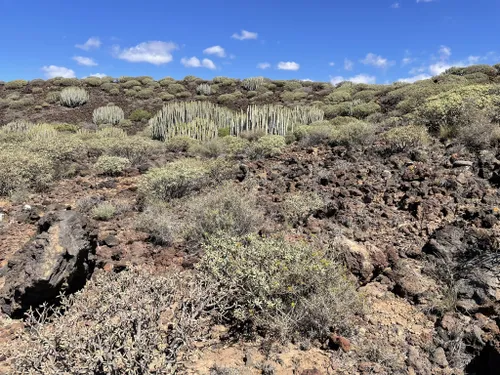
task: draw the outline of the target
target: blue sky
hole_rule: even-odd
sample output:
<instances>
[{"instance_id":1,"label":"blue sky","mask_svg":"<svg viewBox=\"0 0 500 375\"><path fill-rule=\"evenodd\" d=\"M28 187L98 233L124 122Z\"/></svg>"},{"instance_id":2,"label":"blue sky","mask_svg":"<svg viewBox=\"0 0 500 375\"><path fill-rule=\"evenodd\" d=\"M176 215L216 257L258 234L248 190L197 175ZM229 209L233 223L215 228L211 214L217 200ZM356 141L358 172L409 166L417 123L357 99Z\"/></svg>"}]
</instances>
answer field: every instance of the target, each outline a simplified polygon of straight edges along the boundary
<instances>
[{"instance_id":1,"label":"blue sky","mask_svg":"<svg viewBox=\"0 0 500 375\"><path fill-rule=\"evenodd\" d=\"M167 76L179 79L187 75L194 75L208 79L219 75L242 78L261 75L275 79L306 79L337 82L343 80L372 83L386 83L403 79L411 81L438 74L451 65L492 64L500 62L499 22L500 0L296 0L212 1L92 0L81 1L65 0L0 0L0 46L0 80L47 78L55 76L78 77L100 74L114 77L148 75L158 79Z\"/></svg>"}]
</instances>

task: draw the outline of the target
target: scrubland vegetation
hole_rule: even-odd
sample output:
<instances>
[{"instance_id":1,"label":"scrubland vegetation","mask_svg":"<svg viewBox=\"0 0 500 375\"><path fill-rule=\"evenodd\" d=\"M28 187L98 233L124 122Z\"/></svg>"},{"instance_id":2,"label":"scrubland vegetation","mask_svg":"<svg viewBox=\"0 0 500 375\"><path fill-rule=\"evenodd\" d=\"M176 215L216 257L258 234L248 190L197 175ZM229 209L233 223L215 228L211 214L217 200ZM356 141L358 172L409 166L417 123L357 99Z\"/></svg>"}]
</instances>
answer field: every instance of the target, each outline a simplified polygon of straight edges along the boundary
<instances>
[{"instance_id":1,"label":"scrubland vegetation","mask_svg":"<svg viewBox=\"0 0 500 375\"><path fill-rule=\"evenodd\" d=\"M128 265L121 272L97 270L83 290L61 298L57 305L34 306L27 315L26 324L11 355L13 374L167 374L184 371L181 364L197 341L209 340L212 326L225 326L235 340L262 338L276 343L325 342L332 334L353 338L357 329L354 323L366 313L366 298L359 288L365 282L355 273L334 229L322 232L326 239L311 230L315 220L327 218L350 209L331 202L336 197L321 190L338 176L311 176L319 181L317 187L288 183L285 194L275 194L270 201L263 201L264 182L257 184L248 171L249 162L256 170L269 160L281 165L300 165L303 155L315 155L319 148L345 159L346 163L359 163L356 186L348 186L336 196L364 196L362 181L372 158L407 167L405 191L418 187L423 178L419 168L427 153L449 149L467 155L477 155L486 150L498 156L500 144L500 66L477 66L450 69L437 77L412 84L370 85L344 82L334 86L321 82L273 81L260 77L239 80L219 76L208 82L191 76L179 82L167 77L157 82L149 77L63 79L6 82L0 85L0 188L0 197L13 202L21 194L49 196L64 181L86 178L90 190L98 188L100 182L129 183L119 194L135 194L126 210L114 201L80 197L74 208L104 226L126 217L157 254L172 249L197 260L184 270L148 265ZM281 170L268 168L263 180L276 181ZM383 193L365 198L366 202L391 199ZM353 222L339 216L337 224L351 230ZM397 209L419 203L407 203L403 192ZM452 183L435 178L436 187ZM290 181L298 181L301 175L291 173ZM343 173L330 164L325 170ZM422 232L425 218L417 217ZM277 183L275 191L286 189Z\"/></svg>"}]
</instances>

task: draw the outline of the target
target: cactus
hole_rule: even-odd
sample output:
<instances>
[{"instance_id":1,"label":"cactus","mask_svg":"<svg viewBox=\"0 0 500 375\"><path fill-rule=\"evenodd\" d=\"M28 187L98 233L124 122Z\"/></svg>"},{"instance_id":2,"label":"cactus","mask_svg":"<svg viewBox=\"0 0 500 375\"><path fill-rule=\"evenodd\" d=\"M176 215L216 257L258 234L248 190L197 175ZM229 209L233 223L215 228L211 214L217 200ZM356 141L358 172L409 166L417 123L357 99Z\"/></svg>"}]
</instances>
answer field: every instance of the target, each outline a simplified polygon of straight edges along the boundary
<instances>
[{"instance_id":1,"label":"cactus","mask_svg":"<svg viewBox=\"0 0 500 375\"><path fill-rule=\"evenodd\" d=\"M293 131L295 126L299 124L309 124L313 122L323 120L324 115L322 110L314 107L300 107L292 108L270 105L259 106L255 105L248 108L246 112L236 112L209 102L178 102L166 104L149 122L153 139L165 141L176 135L187 135L188 129L198 139L209 139L217 136L217 131L213 132L212 125L204 124L201 133L191 130L192 123L196 119L195 124L201 125L201 120L215 123L216 128L230 128L230 134L238 136L244 131L262 131L267 134L286 135L287 131Z\"/></svg>"},{"instance_id":2,"label":"cactus","mask_svg":"<svg viewBox=\"0 0 500 375\"><path fill-rule=\"evenodd\" d=\"M61 91L60 98L60 103L65 106L72 108L85 104L89 99L89 94L85 89L76 87L69 87Z\"/></svg>"},{"instance_id":3,"label":"cactus","mask_svg":"<svg viewBox=\"0 0 500 375\"><path fill-rule=\"evenodd\" d=\"M204 83L197 86L196 91L199 95L210 95L212 92L211 86L208 84Z\"/></svg>"},{"instance_id":4,"label":"cactus","mask_svg":"<svg viewBox=\"0 0 500 375\"><path fill-rule=\"evenodd\" d=\"M97 108L93 112L93 120L94 124L98 125L105 124L110 124L115 125L119 123L120 121L124 119L124 112L121 108L117 106L112 105L110 106L106 106Z\"/></svg>"},{"instance_id":5,"label":"cactus","mask_svg":"<svg viewBox=\"0 0 500 375\"><path fill-rule=\"evenodd\" d=\"M242 86L246 89L250 91L254 91L261 87L264 83L265 81L264 77L250 77L252 78L247 78L242 81Z\"/></svg>"}]
</instances>

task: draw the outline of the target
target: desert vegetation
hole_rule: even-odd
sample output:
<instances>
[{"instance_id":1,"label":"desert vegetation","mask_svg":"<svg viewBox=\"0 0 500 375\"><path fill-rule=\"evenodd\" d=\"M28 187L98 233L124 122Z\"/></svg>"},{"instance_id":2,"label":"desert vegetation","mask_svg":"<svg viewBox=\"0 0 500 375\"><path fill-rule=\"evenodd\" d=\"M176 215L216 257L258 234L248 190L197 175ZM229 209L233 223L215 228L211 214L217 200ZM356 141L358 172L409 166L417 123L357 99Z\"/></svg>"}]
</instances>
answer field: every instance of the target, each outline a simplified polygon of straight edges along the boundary
<instances>
[{"instance_id":1,"label":"desert vegetation","mask_svg":"<svg viewBox=\"0 0 500 375\"><path fill-rule=\"evenodd\" d=\"M270 80L260 76L241 80L221 76L209 81L190 76L178 81L168 77L157 81L150 77L20 80L0 84L0 302L1 314L0 369L10 374L246 374L408 373L425 374L477 373L486 359L498 355L500 199L500 66L453 67L439 76L413 83L378 85Z\"/></svg>"}]
</instances>

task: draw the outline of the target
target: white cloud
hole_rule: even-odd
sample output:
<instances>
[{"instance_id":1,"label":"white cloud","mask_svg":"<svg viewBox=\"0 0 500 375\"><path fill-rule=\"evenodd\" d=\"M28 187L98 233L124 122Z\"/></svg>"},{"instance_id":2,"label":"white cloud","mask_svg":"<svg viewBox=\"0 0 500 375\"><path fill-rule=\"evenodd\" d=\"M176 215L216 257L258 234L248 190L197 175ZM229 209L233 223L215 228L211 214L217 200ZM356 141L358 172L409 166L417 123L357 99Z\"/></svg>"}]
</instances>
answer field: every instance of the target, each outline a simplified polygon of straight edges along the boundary
<instances>
[{"instance_id":1,"label":"white cloud","mask_svg":"<svg viewBox=\"0 0 500 375\"><path fill-rule=\"evenodd\" d=\"M423 73L414 76L406 78L400 78L398 81L400 82L413 83L420 80L423 80L431 78L431 76L427 74Z\"/></svg>"},{"instance_id":2,"label":"white cloud","mask_svg":"<svg viewBox=\"0 0 500 375\"><path fill-rule=\"evenodd\" d=\"M308 82L315 82L313 80L309 79L302 79L299 81Z\"/></svg>"},{"instance_id":3,"label":"white cloud","mask_svg":"<svg viewBox=\"0 0 500 375\"><path fill-rule=\"evenodd\" d=\"M278 69L281 70L285 70L296 71L300 69L300 64L299 64L295 62L279 62L277 66Z\"/></svg>"},{"instance_id":4,"label":"white cloud","mask_svg":"<svg viewBox=\"0 0 500 375\"><path fill-rule=\"evenodd\" d=\"M351 60L347 59L345 59L344 62L344 69L349 71L353 69L354 64Z\"/></svg>"},{"instance_id":5,"label":"white cloud","mask_svg":"<svg viewBox=\"0 0 500 375\"><path fill-rule=\"evenodd\" d=\"M360 74L349 78L345 78L342 76L337 76L331 77L330 81L332 85L335 85L341 82L345 81L349 81L354 83L375 84L376 82L376 78L375 76L371 76L364 74Z\"/></svg>"},{"instance_id":6,"label":"white cloud","mask_svg":"<svg viewBox=\"0 0 500 375\"><path fill-rule=\"evenodd\" d=\"M271 66L271 64L267 62L265 62L257 64L257 68L260 69L264 70L270 68Z\"/></svg>"},{"instance_id":7,"label":"white cloud","mask_svg":"<svg viewBox=\"0 0 500 375\"><path fill-rule=\"evenodd\" d=\"M178 48L176 44L172 42L154 41L140 43L137 46L121 50L119 46L114 46L114 53L117 58L130 62L145 62L157 65L165 64L171 62L173 58L171 53Z\"/></svg>"},{"instance_id":8,"label":"white cloud","mask_svg":"<svg viewBox=\"0 0 500 375\"><path fill-rule=\"evenodd\" d=\"M217 45L205 49L203 52L205 54L211 55L215 55L222 58L226 56L225 50L221 46Z\"/></svg>"},{"instance_id":9,"label":"white cloud","mask_svg":"<svg viewBox=\"0 0 500 375\"><path fill-rule=\"evenodd\" d=\"M200 61L197 57L193 57L189 58L183 58L181 59L181 63L186 67L190 67L197 68L204 67L210 69L216 69L216 67L214 63L209 59L204 59Z\"/></svg>"},{"instance_id":10,"label":"white cloud","mask_svg":"<svg viewBox=\"0 0 500 375\"><path fill-rule=\"evenodd\" d=\"M448 69L452 67L453 66L445 62L441 61L434 64L431 64L429 67L429 72L433 75L438 75L442 73ZM457 66L458 65L454 64L452 65Z\"/></svg>"},{"instance_id":11,"label":"white cloud","mask_svg":"<svg viewBox=\"0 0 500 375\"><path fill-rule=\"evenodd\" d=\"M446 46L442 45L439 50L439 52L441 59L445 60L449 58L450 57L452 53L451 52L451 48Z\"/></svg>"},{"instance_id":12,"label":"white cloud","mask_svg":"<svg viewBox=\"0 0 500 375\"><path fill-rule=\"evenodd\" d=\"M335 62L329 62L329 64L328 65L332 67L335 66Z\"/></svg>"},{"instance_id":13,"label":"white cloud","mask_svg":"<svg viewBox=\"0 0 500 375\"><path fill-rule=\"evenodd\" d=\"M95 37L91 37L83 44L79 44L75 45L75 47L87 51L91 49L98 49L102 44L99 38Z\"/></svg>"},{"instance_id":14,"label":"white cloud","mask_svg":"<svg viewBox=\"0 0 500 375\"><path fill-rule=\"evenodd\" d=\"M80 65L87 66L97 66L98 64L91 58L80 56L76 56L72 58Z\"/></svg>"},{"instance_id":15,"label":"white cloud","mask_svg":"<svg viewBox=\"0 0 500 375\"><path fill-rule=\"evenodd\" d=\"M398 2L396 2L392 4L391 7L391 8L395 9L399 9L400 7L400 3Z\"/></svg>"},{"instance_id":16,"label":"white cloud","mask_svg":"<svg viewBox=\"0 0 500 375\"><path fill-rule=\"evenodd\" d=\"M403 57L401 64L404 66L409 64L413 62L416 59L414 59L410 57L405 57L404 59Z\"/></svg>"},{"instance_id":17,"label":"white cloud","mask_svg":"<svg viewBox=\"0 0 500 375\"><path fill-rule=\"evenodd\" d=\"M241 30L241 34L235 33L232 36L232 38L239 40L245 40L256 39L258 38L258 34L256 32L252 32L245 30Z\"/></svg>"},{"instance_id":18,"label":"white cloud","mask_svg":"<svg viewBox=\"0 0 500 375\"><path fill-rule=\"evenodd\" d=\"M102 73L97 73L93 74L90 74L89 77L93 77L102 78L107 77L107 75Z\"/></svg>"},{"instance_id":19,"label":"white cloud","mask_svg":"<svg viewBox=\"0 0 500 375\"><path fill-rule=\"evenodd\" d=\"M468 63L472 65L477 64L481 59L481 57L479 56L469 56L467 59Z\"/></svg>"},{"instance_id":20,"label":"white cloud","mask_svg":"<svg viewBox=\"0 0 500 375\"><path fill-rule=\"evenodd\" d=\"M44 66L40 69L45 73L46 78L54 78L58 77L67 78L75 78L76 76L74 71L65 67L61 67L53 65L49 65L51 66Z\"/></svg>"},{"instance_id":21,"label":"white cloud","mask_svg":"<svg viewBox=\"0 0 500 375\"><path fill-rule=\"evenodd\" d=\"M423 73L427 68L422 66L421 67L417 67L413 68L409 71L410 74L415 75L420 74L418 73Z\"/></svg>"},{"instance_id":22,"label":"white cloud","mask_svg":"<svg viewBox=\"0 0 500 375\"><path fill-rule=\"evenodd\" d=\"M387 60L387 59L380 56L372 53L368 53L364 59L359 61L366 65L371 65L380 68L386 68L394 64L393 63L393 62Z\"/></svg>"}]
</instances>

